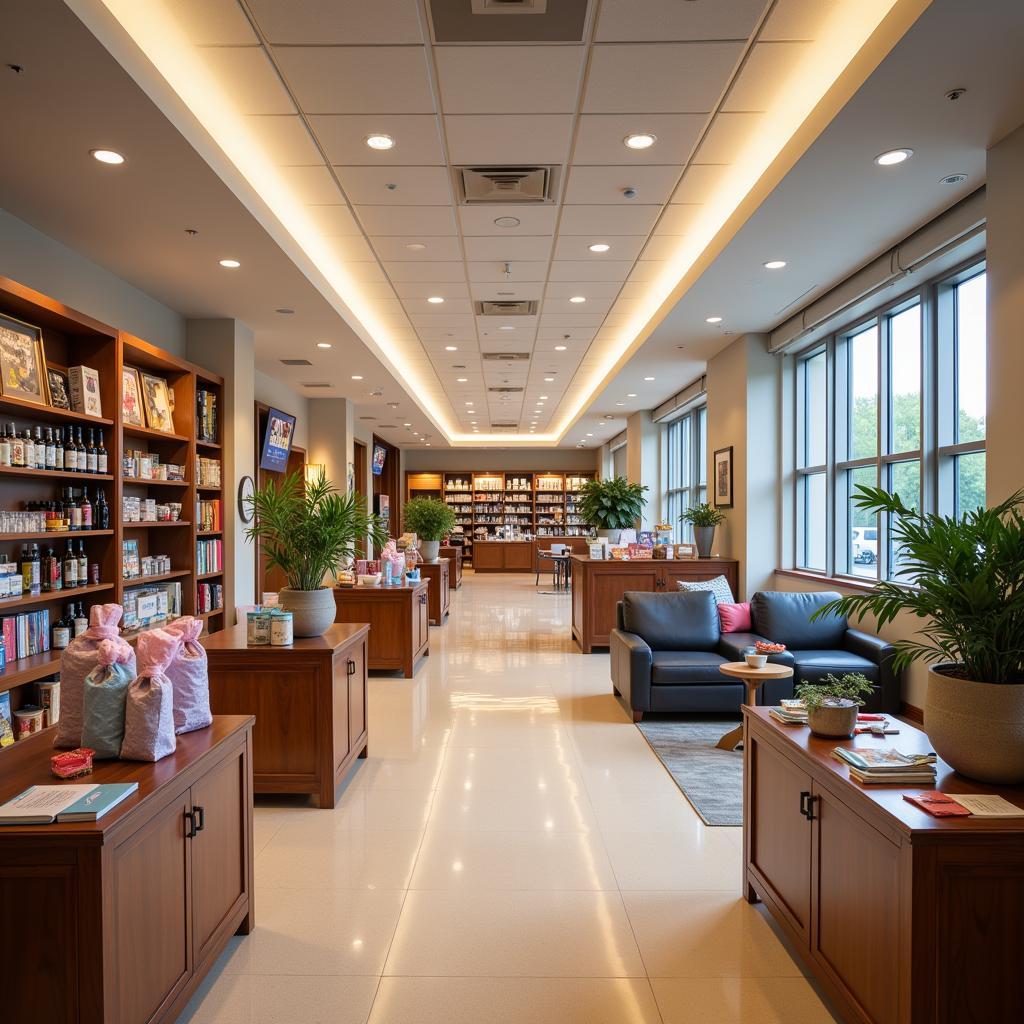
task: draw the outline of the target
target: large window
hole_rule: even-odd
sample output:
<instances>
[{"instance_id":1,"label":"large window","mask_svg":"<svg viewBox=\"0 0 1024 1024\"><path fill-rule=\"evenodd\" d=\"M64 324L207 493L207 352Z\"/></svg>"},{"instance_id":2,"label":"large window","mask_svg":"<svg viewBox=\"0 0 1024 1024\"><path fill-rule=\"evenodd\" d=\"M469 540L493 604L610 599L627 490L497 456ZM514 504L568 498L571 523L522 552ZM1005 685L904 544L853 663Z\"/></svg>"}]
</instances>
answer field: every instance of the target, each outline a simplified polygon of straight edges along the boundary
<instances>
[{"instance_id":1,"label":"large window","mask_svg":"<svg viewBox=\"0 0 1024 1024\"><path fill-rule=\"evenodd\" d=\"M985 500L985 272L976 265L948 279L933 282L826 339L795 360L795 402L795 561L798 568L867 580L900 578L901 568L889 526L855 506L857 486L880 487L899 496L909 506L951 515L981 506Z\"/></svg>"},{"instance_id":2,"label":"large window","mask_svg":"<svg viewBox=\"0 0 1024 1024\"><path fill-rule=\"evenodd\" d=\"M685 509L707 500L706 444L707 416L706 406L702 406L665 425L663 435L663 477L665 486L664 503L666 521L672 524L677 536L684 542L692 540L692 531L688 525L680 524L679 519Z\"/></svg>"}]
</instances>

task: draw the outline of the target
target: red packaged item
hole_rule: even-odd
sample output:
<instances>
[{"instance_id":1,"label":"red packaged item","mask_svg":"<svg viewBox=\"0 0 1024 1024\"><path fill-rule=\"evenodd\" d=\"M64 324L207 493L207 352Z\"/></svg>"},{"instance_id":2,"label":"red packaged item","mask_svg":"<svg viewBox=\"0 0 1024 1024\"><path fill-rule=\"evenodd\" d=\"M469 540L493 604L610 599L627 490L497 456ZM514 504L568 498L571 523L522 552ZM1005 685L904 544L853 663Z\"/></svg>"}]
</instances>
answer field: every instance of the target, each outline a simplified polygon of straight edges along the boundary
<instances>
[{"instance_id":1,"label":"red packaged item","mask_svg":"<svg viewBox=\"0 0 1024 1024\"><path fill-rule=\"evenodd\" d=\"M93 761L94 751L89 748L79 748L51 756L51 771L54 776L64 779L69 779L91 774L93 770Z\"/></svg>"},{"instance_id":2,"label":"red packaged item","mask_svg":"<svg viewBox=\"0 0 1024 1024\"><path fill-rule=\"evenodd\" d=\"M904 794L903 799L911 803L935 817L951 817L968 816L972 813L945 793L938 791L927 791L919 793Z\"/></svg>"}]
</instances>

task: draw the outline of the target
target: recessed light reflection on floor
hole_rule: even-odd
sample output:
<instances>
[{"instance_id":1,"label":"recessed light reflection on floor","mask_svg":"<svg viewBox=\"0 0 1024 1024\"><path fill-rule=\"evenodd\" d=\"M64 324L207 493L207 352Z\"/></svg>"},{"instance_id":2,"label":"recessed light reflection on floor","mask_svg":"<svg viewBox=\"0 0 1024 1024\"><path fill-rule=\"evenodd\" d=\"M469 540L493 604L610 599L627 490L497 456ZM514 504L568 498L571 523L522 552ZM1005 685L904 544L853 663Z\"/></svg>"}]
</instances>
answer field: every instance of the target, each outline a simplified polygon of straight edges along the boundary
<instances>
[{"instance_id":1,"label":"recessed light reflection on floor","mask_svg":"<svg viewBox=\"0 0 1024 1024\"><path fill-rule=\"evenodd\" d=\"M469 710L473 712L494 711L529 711L545 714L558 714L559 710L557 701L554 697L541 695L509 696L502 696L464 691L453 691L448 699L452 708ZM470 721L476 722L475 717Z\"/></svg>"}]
</instances>

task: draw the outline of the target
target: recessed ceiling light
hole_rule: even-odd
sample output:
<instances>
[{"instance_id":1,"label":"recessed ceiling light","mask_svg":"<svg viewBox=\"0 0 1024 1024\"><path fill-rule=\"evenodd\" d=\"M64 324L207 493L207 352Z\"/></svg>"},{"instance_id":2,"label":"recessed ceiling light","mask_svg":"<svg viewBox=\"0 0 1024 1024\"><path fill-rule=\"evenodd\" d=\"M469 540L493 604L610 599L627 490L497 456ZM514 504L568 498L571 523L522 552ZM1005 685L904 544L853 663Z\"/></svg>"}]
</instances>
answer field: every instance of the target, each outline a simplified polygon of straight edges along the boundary
<instances>
[{"instance_id":1,"label":"recessed ceiling light","mask_svg":"<svg viewBox=\"0 0 1024 1024\"><path fill-rule=\"evenodd\" d=\"M615 402L616 406L622 406L625 404L622 402Z\"/></svg>"},{"instance_id":2,"label":"recessed ceiling light","mask_svg":"<svg viewBox=\"0 0 1024 1024\"><path fill-rule=\"evenodd\" d=\"M611 247L606 243L595 243L588 246L589 251L597 253L604 253L609 251Z\"/></svg>"},{"instance_id":3,"label":"recessed ceiling light","mask_svg":"<svg viewBox=\"0 0 1024 1024\"><path fill-rule=\"evenodd\" d=\"M419 433L420 432L414 431L413 432L413 436L420 436Z\"/></svg>"},{"instance_id":4,"label":"recessed ceiling light","mask_svg":"<svg viewBox=\"0 0 1024 1024\"><path fill-rule=\"evenodd\" d=\"M520 219L512 216L502 216L494 219L494 224L499 227L506 228L513 228L519 226L521 222Z\"/></svg>"},{"instance_id":5,"label":"recessed ceiling light","mask_svg":"<svg viewBox=\"0 0 1024 1024\"><path fill-rule=\"evenodd\" d=\"M780 260L776 259L765 262L763 265L766 269L775 270L784 268L788 263L784 260Z\"/></svg>"},{"instance_id":6,"label":"recessed ceiling light","mask_svg":"<svg viewBox=\"0 0 1024 1024\"><path fill-rule=\"evenodd\" d=\"M544 395L540 396L539 401L544 401L548 399L548 395Z\"/></svg>"},{"instance_id":7,"label":"recessed ceiling light","mask_svg":"<svg viewBox=\"0 0 1024 1024\"><path fill-rule=\"evenodd\" d=\"M102 163L109 165L119 165L125 163L125 157L121 154L115 151L106 149L96 149L89 151L93 158Z\"/></svg>"},{"instance_id":8,"label":"recessed ceiling light","mask_svg":"<svg viewBox=\"0 0 1024 1024\"><path fill-rule=\"evenodd\" d=\"M411 423L403 423L403 426L407 428L410 427L411 427Z\"/></svg>"},{"instance_id":9,"label":"recessed ceiling light","mask_svg":"<svg viewBox=\"0 0 1024 1024\"><path fill-rule=\"evenodd\" d=\"M657 140L657 136L652 133L631 133L623 140L626 147L635 150L643 150L649 148L654 145Z\"/></svg>"},{"instance_id":10,"label":"recessed ceiling light","mask_svg":"<svg viewBox=\"0 0 1024 1024\"><path fill-rule=\"evenodd\" d=\"M478 421L470 421L472 423L470 424L474 426L476 425Z\"/></svg>"},{"instance_id":11,"label":"recessed ceiling light","mask_svg":"<svg viewBox=\"0 0 1024 1024\"><path fill-rule=\"evenodd\" d=\"M626 397L629 398L633 398L637 397L637 393L628 393Z\"/></svg>"},{"instance_id":12,"label":"recessed ceiling light","mask_svg":"<svg viewBox=\"0 0 1024 1024\"><path fill-rule=\"evenodd\" d=\"M406 249L413 251L421 251L426 249L427 245L423 243L415 242L413 243L407 243L405 246Z\"/></svg>"},{"instance_id":13,"label":"recessed ceiling light","mask_svg":"<svg viewBox=\"0 0 1024 1024\"><path fill-rule=\"evenodd\" d=\"M426 447L430 447L431 445L431 443L430 442L426 442L425 445Z\"/></svg>"},{"instance_id":14,"label":"recessed ceiling light","mask_svg":"<svg viewBox=\"0 0 1024 1024\"><path fill-rule=\"evenodd\" d=\"M363 380L363 376L359 375L352 375L351 379L355 381L359 381Z\"/></svg>"},{"instance_id":15,"label":"recessed ceiling light","mask_svg":"<svg viewBox=\"0 0 1024 1024\"><path fill-rule=\"evenodd\" d=\"M427 298L428 303L435 304L440 304L445 301L443 297L439 296L431 296Z\"/></svg>"},{"instance_id":16,"label":"recessed ceiling light","mask_svg":"<svg viewBox=\"0 0 1024 1024\"><path fill-rule=\"evenodd\" d=\"M568 300L572 303L577 304L584 303L587 299L583 296L573 296Z\"/></svg>"},{"instance_id":17,"label":"recessed ceiling light","mask_svg":"<svg viewBox=\"0 0 1024 1024\"><path fill-rule=\"evenodd\" d=\"M514 331L516 328L512 325L501 325L498 330L505 331Z\"/></svg>"},{"instance_id":18,"label":"recessed ceiling light","mask_svg":"<svg viewBox=\"0 0 1024 1024\"><path fill-rule=\"evenodd\" d=\"M644 378L645 381L650 382L655 380L655 377L651 376L648 376Z\"/></svg>"},{"instance_id":19,"label":"recessed ceiling light","mask_svg":"<svg viewBox=\"0 0 1024 1024\"><path fill-rule=\"evenodd\" d=\"M458 351L457 346L451 345L447 346L445 346L445 351L451 352Z\"/></svg>"},{"instance_id":20,"label":"recessed ceiling light","mask_svg":"<svg viewBox=\"0 0 1024 1024\"><path fill-rule=\"evenodd\" d=\"M239 268L241 265L239 261L235 259L219 259L219 265L225 268L232 269Z\"/></svg>"},{"instance_id":21,"label":"recessed ceiling light","mask_svg":"<svg viewBox=\"0 0 1024 1024\"><path fill-rule=\"evenodd\" d=\"M588 437L592 437L595 435L591 432L588 432L586 436Z\"/></svg>"},{"instance_id":22,"label":"recessed ceiling light","mask_svg":"<svg viewBox=\"0 0 1024 1024\"><path fill-rule=\"evenodd\" d=\"M710 316L706 318L705 322L709 324L716 324L722 322L723 317L719 316Z\"/></svg>"},{"instance_id":23,"label":"recessed ceiling light","mask_svg":"<svg viewBox=\"0 0 1024 1024\"><path fill-rule=\"evenodd\" d=\"M320 342L315 345L320 349L332 349L332 343L326 342Z\"/></svg>"},{"instance_id":24,"label":"recessed ceiling light","mask_svg":"<svg viewBox=\"0 0 1024 1024\"><path fill-rule=\"evenodd\" d=\"M457 382L462 383L468 382L468 378L463 378L459 377L461 378L457 378Z\"/></svg>"},{"instance_id":25,"label":"recessed ceiling light","mask_svg":"<svg viewBox=\"0 0 1024 1024\"><path fill-rule=\"evenodd\" d=\"M553 377L545 377L544 380L546 382L552 382L556 379Z\"/></svg>"},{"instance_id":26,"label":"recessed ceiling light","mask_svg":"<svg viewBox=\"0 0 1024 1024\"><path fill-rule=\"evenodd\" d=\"M392 149L395 145L395 139L390 135L383 133L375 133L366 137L365 143L369 148L379 151L386 151Z\"/></svg>"},{"instance_id":27,"label":"recessed ceiling light","mask_svg":"<svg viewBox=\"0 0 1024 1024\"><path fill-rule=\"evenodd\" d=\"M469 401L465 402L466 407L467 406L473 406L474 404L474 402L472 401Z\"/></svg>"},{"instance_id":28,"label":"recessed ceiling light","mask_svg":"<svg viewBox=\"0 0 1024 1024\"><path fill-rule=\"evenodd\" d=\"M556 346L555 347L555 351L565 351L567 350L567 346L563 345L558 345Z\"/></svg>"},{"instance_id":29,"label":"recessed ceiling light","mask_svg":"<svg viewBox=\"0 0 1024 1024\"><path fill-rule=\"evenodd\" d=\"M906 161L913 154L913 150L908 148L902 148L884 152L875 158L875 163L880 166L892 166L900 164Z\"/></svg>"}]
</instances>

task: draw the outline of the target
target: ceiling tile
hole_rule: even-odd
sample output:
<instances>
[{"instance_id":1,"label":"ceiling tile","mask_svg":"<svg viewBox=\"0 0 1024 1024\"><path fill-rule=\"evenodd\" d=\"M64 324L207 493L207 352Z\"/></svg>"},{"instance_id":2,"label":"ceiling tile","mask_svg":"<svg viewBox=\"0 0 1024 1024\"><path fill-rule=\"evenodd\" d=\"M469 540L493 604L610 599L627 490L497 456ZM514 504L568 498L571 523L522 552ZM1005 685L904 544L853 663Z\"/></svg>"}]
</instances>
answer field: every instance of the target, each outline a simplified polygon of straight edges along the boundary
<instances>
[{"instance_id":1,"label":"ceiling tile","mask_svg":"<svg viewBox=\"0 0 1024 1024\"><path fill-rule=\"evenodd\" d=\"M498 238L513 237L523 235L543 236L553 234L558 209L553 205L537 205L517 204L514 209L507 205L485 205L459 206L458 213L464 236L492 236ZM516 218L520 223L513 227L500 227L495 224L496 218Z\"/></svg>"},{"instance_id":2,"label":"ceiling tile","mask_svg":"<svg viewBox=\"0 0 1024 1024\"><path fill-rule=\"evenodd\" d=\"M567 113L574 112L585 47L573 45L529 46L460 46L438 47L435 51L444 114L498 114Z\"/></svg>"},{"instance_id":3,"label":"ceiling tile","mask_svg":"<svg viewBox=\"0 0 1024 1024\"><path fill-rule=\"evenodd\" d=\"M355 166L351 167L336 167L335 170L352 205L437 206L450 206L452 199L449 174L446 167L380 167Z\"/></svg>"},{"instance_id":4,"label":"ceiling tile","mask_svg":"<svg viewBox=\"0 0 1024 1024\"><path fill-rule=\"evenodd\" d=\"M462 282L406 282L396 283L395 291L401 299L426 298L432 296L438 296L450 301L456 299L468 301L469 297L469 288L463 280ZM438 307L440 311L450 312L449 301Z\"/></svg>"},{"instance_id":5,"label":"ceiling tile","mask_svg":"<svg viewBox=\"0 0 1024 1024\"><path fill-rule=\"evenodd\" d=\"M497 260L486 260L468 262L469 278L471 282L543 282L546 278L549 265L547 261L511 261L507 263Z\"/></svg>"},{"instance_id":6,"label":"ceiling tile","mask_svg":"<svg viewBox=\"0 0 1024 1024\"><path fill-rule=\"evenodd\" d=\"M322 163L322 156L300 117L296 115L258 115L247 117L245 121L247 126L265 148L276 165L313 165Z\"/></svg>"},{"instance_id":7,"label":"ceiling tile","mask_svg":"<svg viewBox=\"0 0 1024 1024\"><path fill-rule=\"evenodd\" d=\"M708 201L719 184L723 171L722 167L714 165L691 165L684 175L683 179L672 198L672 204L702 204Z\"/></svg>"},{"instance_id":8,"label":"ceiling tile","mask_svg":"<svg viewBox=\"0 0 1024 1024\"><path fill-rule=\"evenodd\" d=\"M236 0L175 0L174 14L180 27L186 32L190 41L197 46L235 46L258 45L259 40Z\"/></svg>"},{"instance_id":9,"label":"ceiling tile","mask_svg":"<svg viewBox=\"0 0 1024 1024\"><path fill-rule=\"evenodd\" d=\"M446 297L446 301L442 304L429 303L426 296L402 298L403 303L415 326L423 325L430 326L433 320L442 320L446 323L460 324L459 315L471 315L474 309L467 296L463 298L457 297ZM443 286L437 285L433 293L441 297L444 290Z\"/></svg>"},{"instance_id":10,"label":"ceiling tile","mask_svg":"<svg viewBox=\"0 0 1024 1024\"><path fill-rule=\"evenodd\" d=\"M434 114L379 114L375 115L316 115L311 117L311 123L331 163L341 165L393 166L410 165L430 166L445 164L437 118ZM370 149L365 143L366 138L373 133L390 134L395 141L393 149L383 151Z\"/></svg>"},{"instance_id":11,"label":"ceiling tile","mask_svg":"<svg viewBox=\"0 0 1024 1024\"><path fill-rule=\"evenodd\" d=\"M418 3L414 0L373 0L372 4L363 0L304 0L300 4L283 0L247 0L261 29L271 42L283 44L351 45L366 44L399 44L423 42L418 16Z\"/></svg>"},{"instance_id":12,"label":"ceiling tile","mask_svg":"<svg viewBox=\"0 0 1024 1024\"><path fill-rule=\"evenodd\" d=\"M406 114L433 113L433 100L423 47L275 47L274 54L303 110L311 114L370 114L382 111L399 111Z\"/></svg>"},{"instance_id":13,"label":"ceiling tile","mask_svg":"<svg viewBox=\"0 0 1024 1024\"><path fill-rule=\"evenodd\" d=\"M778 0L761 33L759 38L764 41L801 40L816 40L843 0Z\"/></svg>"},{"instance_id":14,"label":"ceiling tile","mask_svg":"<svg viewBox=\"0 0 1024 1024\"><path fill-rule=\"evenodd\" d=\"M574 117L570 114L528 115L449 115L444 118L451 162L466 165L487 164L564 164L568 153Z\"/></svg>"},{"instance_id":15,"label":"ceiling tile","mask_svg":"<svg viewBox=\"0 0 1024 1024\"><path fill-rule=\"evenodd\" d=\"M695 4L681 3L677 0L603 0L596 35L598 42L647 41L684 41L746 39L752 32L767 0L730 0L726 2Z\"/></svg>"},{"instance_id":16,"label":"ceiling tile","mask_svg":"<svg viewBox=\"0 0 1024 1024\"><path fill-rule=\"evenodd\" d=\"M574 166L594 164L602 165L637 164L685 164L707 119L707 114L632 114L585 114L581 116L573 158ZM657 137L656 145L644 150L633 150L624 145L624 140L630 133L649 132Z\"/></svg>"},{"instance_id":17,"label":"ceiling tile","mask_svg":"<svg viewBox=\"0 0 1024 1024\"><path fill-rule=\"evenodd\" d=\"M701 203L675 203L664 210L653 234L652 238L664 235L681 235L689 232L697 216L703 208ZM665 257L652 257L645 254L644 259L659 258Z\"/></svg>"},{"instance_id":18,"label":"ceiling tile","mask_svg":"<svg viewBox=\"0 0 1024 1024\"><path fill-rule=\"evenodd\" d=\"M556 242L554 253L554 260L591 260L599 262L635 259L639 254L646 240L646 236L640 235L623 236L617 235L588 236L584 235L561 235ZM589 246L595 243L603 243L612 247L606 253L594 253L589 250Z\"/></svg>"},{"instance_id":19,"label":"ceiling tile","mask_svg":"<svg viewBox=\"0 0 1024 1024\"><path fill-rule=\"evenodd\" d=\"M408 237L412 235L456 235L454 215L452 208L436 206L431 207L367 205L356 207L356 212L369 235L386 235Z\"/></svg>"},{"instance_id":20,"label":"ceiling tile","mask_svg":"<svg viewBox=\"0 0 1024 1024\"><path fill-rule=\"evenodd\" d=\"M569 295L551 295L550 290L546 293L543 309L542 323L548 327L560 325L558 321L552 322L550 318L554 315L579 316L585 317L587 322L580 321L577 325L586 326L592 322L600 323L601 318L609 312L615 297L595 295L585 282L580 282L573 291L573 296L586 296L587 302L580 304L571 303Z\"/></svg>"},{"instance_id":21,"label":"ceiling tile","mask_svg":"<svg viewBox=\"0 0 1024 1024\"><path fill-rule=\"evenodd\" d=\"M463 238L467 259L473 261L508 261L517 260L538 261L547 259L550 255L552 246L552 238L548 236L513 236L501 237L472 236Z\"/></svg>"},{"instance_id":22,"label":"ceiling tile","mask_svg":"<svg viewBox=\"0 0 1024 1024\"><path fill-rule=\"evenodd\" d=\"M599 234L646 234L650 232L661 210L661 205L581 205L564 207L559 230L561 234L595 236Z\"/></svg>"},{"instance_id":23,"label":"ceiling tile","mask_svg":"<svg viewBox=\"0 0 1024 1024\"><path fill-rule=\"evenodd\" d=\"M389 261L383 264L388 276L395 282L461 282L465 280L465 268L462 262L424 262L410 261L406 262ZM383 239L373 237L372 242L379 253Z\"/></svg>"},{"instance_id":24,"label":"ceiling tile","mask_svg":"<svg viewBox=\"0 0 1024 1024\"><path fill-rule=\"evenodd\" d=\"M363 236L342 236L329 239L331 249L344 261L368 262L376 260L376 256Z\"/></svg>"},{"instance_id":25,"label":"ceiling tile","mask_svg":"<svg viewBox=\"0 0 1024 1024\"><path fill-rule=\"evenodd\" d=\"M804 55L811 44L802 42L763 42L757 44L751 51L740 73L736 78L722 107L726 112L763 111L771 109L774 98L788 85L791 70Z\"/></svg>"},{"instance_id":26,"label":"ceiling tile","mask_svg":"<svg viewBox=\"0 0 1024 1024\"><path fill-rule=\"evenodd\" d=\"M238 112L244 115L297 114L295 106L272 64L263 49L258 47L219 47L208 47L203 52L204 61L212 70L218 80L225 85L238 108Z\"/></svg>"},{"instance_id":27,"label":"ceiling tile","mask_svg":"<svg viewBox=\"0 0 1024 1024\"><path fill-rule=\"evenodd\" d=\"M592 312L589 301L600 298L614 298L619 292L621 285L618 281L592 281L550 281L545 290L545 298L568 298L574 296L584 296L589 302L580 305L576 312Z\"/></svg>"},{"instance_id":28,"label":"ceiling tile","mask_svg":"<svg viewBox=\"0 0 1024 1024\"><path fill-rule=\"evenodd\" d=\"M307 206L307 210L325 236L362 235L361 230L348 206L340 203L331 204L312 204Z\"/></svg>"},{"instance_id":29,"label":"ceiling tile","mask_svg":"<svg viewBox=\"0 0 1024 1024\"><path fill-rule=\"evenodd\" d=\"M704 164L732 164L738 162L750 142L751 136L755 134L763 123L764 115L760 113L750 112L746 113L721 113L716 116L695 157L695 161Z\"/></svg>"},{"instance_id":30,"label":"ceiling tile","mask_svg":"<svg viewBox=\"0 0 1024 1024\"><path fill-rule=\"evenodd\" d=\"M378 255L382 260L405 261L428 263L439 261L461 261L462 257L461 243L457 237L432 236L398 237L385 237L374 237L372 243ZM422 249L408 249L409 244L427 246Z\"/></svg>"},{"instance_id":31,"label":"ceiling tile","mask_svg":"<svg viewBox=\"0 0 1024 1024\"><path fill-rule=\"evenodd\" d=\"M556 329L561 328L586 327L599 328L604 318L604 314L595 315L577 314L547 314L541 317L540 328Z\"/></svg>"},{"instance_id":32,"label":"ceiling tile","mask_svg":"<svg viewBox=\"0 0 1024 1024\"><path fill-rule=\"evenodd\" d=\"M629 273L633 263L625 261L611 261L603 263L596 261L554 261L551 265L550 280L571 282L582 281L623 281Z\"/></svg>"},{"instance_id":33,"label":"ceiling tile","mask_svg":"<svg viewBox=\"0 0 1024 1024\"><path fill-rule=\"evenodd\" d=\"M641 112L699 113L711 111L719 98L740 56L743 44L731 42L708 42L704 43L671 43L596 45L593 52L584 106L586 113Z\"/></svg>"},{"instance_id":34,"label":"ceiling tile","mask_svg":"<svg viewBox=\"0 0 1024 1024\"><path fill-rule=\"evenodd\" d=\"M351 263L346 269L352 278L363 283L374 282L385 282L386 278L383 269L375 262L364 262L360 261ZM329 243L333 244L337 240L329 239Z\"/></svg>"},{"instance_id":35,"label":"ceiling tile","mask_svg":"<svg viewBox=\"0 0 1024 1024\"><path fill-rule=\"evenodd\" d=\"M560 329L540 327L537 333L538 348L545 347L551 349L554 345L565 343L571 347L592 341L597 332L597 328L577 328Z\"/></svg>"},{"instance_id":36,"label":"ceiling tile","mask_svg":"<svg viewBox=\"0 0 1024 1024\"><path fill-rule=\"evenodd\" d=\"M279 169L280 174L300 202L310 205L325 205L338 203L343 198L327 166L319 165L317 166L286 166Z\"/></svg>"},{"instance_id":37,"label":"ceiling tile","mask_svg":"<svg viewBox=\"0 0 1024 1024\"><path fill-rule=\"evenodd\" d=\"M643 166L594 166L572 167L564 201L568 204L604 204L625 205L666 203L682 171L682 166L668 166L647 165ZM629 199L622 192L628 188L636 189L637 195Z\"/></svg>"},{"instance_id":38,"label":"ceiling tile","mask_svg":"<svg viewBox=\"0 0 1024 1024\"><path fill-rule=\"evenodd\" d=\"M517 284L491 282L487 283L475 283L470 286L470 293L472 298L477 301L512 301L521 300L530 301L539 300L544 288L543 282L521 283Z\"/></svg>"}]
</instances>

